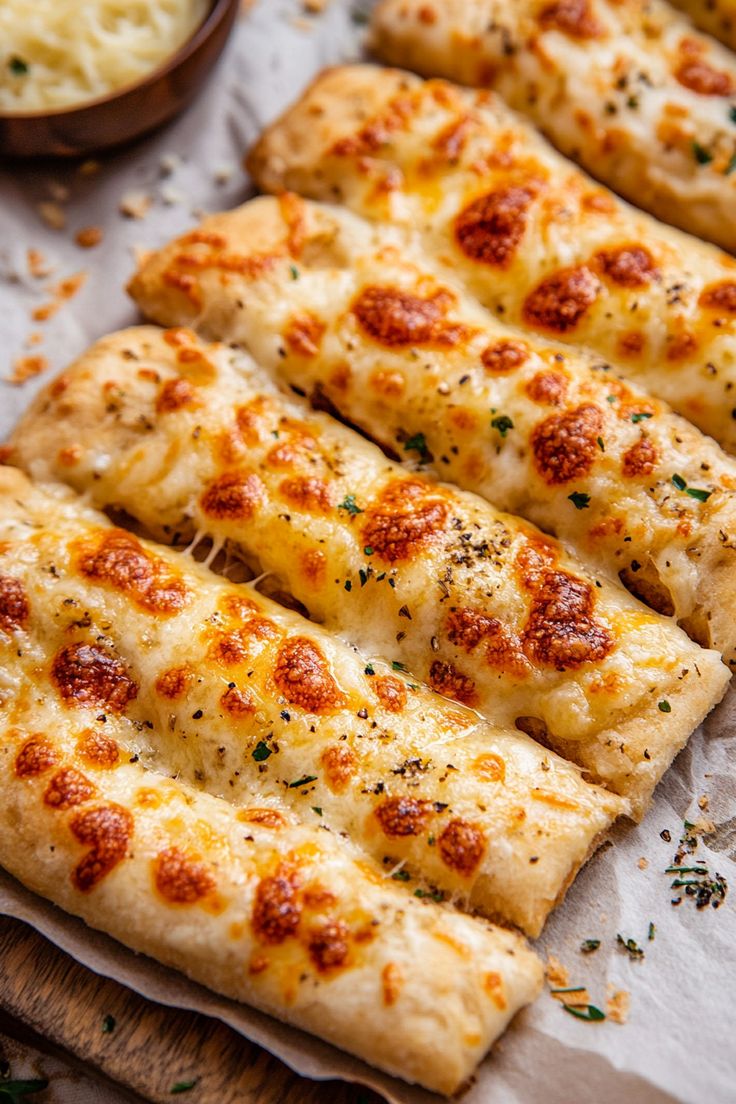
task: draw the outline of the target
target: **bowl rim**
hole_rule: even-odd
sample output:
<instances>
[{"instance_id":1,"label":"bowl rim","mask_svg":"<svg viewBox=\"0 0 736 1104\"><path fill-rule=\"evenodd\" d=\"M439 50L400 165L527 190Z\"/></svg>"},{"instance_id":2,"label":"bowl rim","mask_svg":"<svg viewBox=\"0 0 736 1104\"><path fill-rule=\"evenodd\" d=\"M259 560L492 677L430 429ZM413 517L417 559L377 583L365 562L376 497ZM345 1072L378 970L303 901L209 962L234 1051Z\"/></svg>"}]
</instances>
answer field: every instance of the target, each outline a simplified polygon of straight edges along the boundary
<instances>
[{"instance_id":1,"label":"bowl rim","mask_svg":"<svg viewBox=\"0 0 736 1104\"><path fill-rule=\"evenodd\" d=\"M210 0L209 11L186 40L154 69L139 80L125 85L103 96L62 107L43 111L27 112L0 112L0 122L29 122L83 113L111 103L134 91L142 90L156 83L186 61L215 30L233 7L237 8L241 0Z\"/></svg>"}]
</instances>

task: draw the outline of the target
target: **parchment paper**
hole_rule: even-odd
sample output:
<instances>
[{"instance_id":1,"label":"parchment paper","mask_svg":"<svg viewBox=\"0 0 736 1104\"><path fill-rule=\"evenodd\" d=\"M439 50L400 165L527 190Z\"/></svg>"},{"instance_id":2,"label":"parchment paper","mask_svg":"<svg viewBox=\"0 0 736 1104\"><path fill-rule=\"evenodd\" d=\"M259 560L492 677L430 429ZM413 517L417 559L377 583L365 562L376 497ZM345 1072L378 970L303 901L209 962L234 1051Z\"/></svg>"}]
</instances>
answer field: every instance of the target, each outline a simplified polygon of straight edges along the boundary
<instances>
[{"instance_id":1,"label":"parchment paper","mask_svg":"<svg viewBox=\"0 0 736 1104\"><path fill-rule=\"evenodd\" d=\"M586 984L596 1005L605 1007L607 982L631 993L631 1011L627 1024L579 1022L546 993L516 1021L484 1065L464 1099L467 1104L664 1104L674 1101L731 1104L736 1100L736 1046L732 1028L736 1003L736 698L733 691L692 740L668 774L643 825L619 828L613 844L597 854L583 871L537 945L543 956L552 951L569 969L571 984ZM190 111L163 132L127 150L101 159L99 172L80 174L77 165L7 166L0 174L0 376L8 376L17 357L41 353L56 371L100 335L137 320L122 288L133 267L133 248L154 248L194 223L203 211L232 207L247 198L250 187L240 168L241 156L263 125L272 119L322 66L360 57L363 28L349 0L329 0L322 14L306 17L298 0L261 0L243 15L220 68ZM212 1014L272 1051L300 1073L314 1078L343 1078L373 1086L395 1104L424 1104L437 1098L379 1074L327 1045L217 996L119 945L38 899L0 872L0 911L27 921L87 966L159 1002ZM672 907L671 875L666 875L686 815L692 822L706 815L717 829L699 845L698 854L728 879L735 892L719 910L696 910L691 899ZM89 274L84 288L47 323L32 322L30 311L49 300L47 286L82 269ZM0 440L49 373L17 388L0 382ZM51 230L40 220L37 204L59 195L59 184L70 190L61 203L68 222L64 231ZM125 219L117 208L130 192L153 198L143 220ZM48 279L30 276L25 251L38 248L56 269ZM95 249L83 250L74 243L74 232L89 225L102 227L105 240ZM633 960L615 943L618 931L645 949L644 960ZM585 938L601 939L599 951L583 956L578 947ZM43 344L29 349L23 345L34 330L44 333ZM697 799L706 793L711 801L707 813L698 810ZM659 838L663 828L672 832L671 844ZM655 940L647 940L650 921L656 925Z\"/></svg>"}]
</instances>

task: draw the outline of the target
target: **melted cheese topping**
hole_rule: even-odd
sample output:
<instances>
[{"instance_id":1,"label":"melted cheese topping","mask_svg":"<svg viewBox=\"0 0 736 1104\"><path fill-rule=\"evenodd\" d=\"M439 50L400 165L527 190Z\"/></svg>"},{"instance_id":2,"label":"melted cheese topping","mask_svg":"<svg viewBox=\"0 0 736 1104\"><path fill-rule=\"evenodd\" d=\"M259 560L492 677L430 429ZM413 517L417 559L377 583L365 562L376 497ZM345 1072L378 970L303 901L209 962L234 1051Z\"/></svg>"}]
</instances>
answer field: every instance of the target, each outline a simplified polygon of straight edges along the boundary
<instances>
[{"instance_id":1,"label":"melted cheese topping","mask_svg":"<svg viewBox=\"0 0 736 1104\"><path fill-rule=\"evenodd\" d=\"M517 0L513 4L494 0L383 0L374 16L374 46L384 59L432 76L445 76L469 85L495 88L511 106L530 116L560 149L627 198L669 222L735 250L736 238L732 213L736 192L736 176L731 171L736 150L736 121L729 110L736 91L736 60L730 52L696 30L661 0Z\"/></svg>"},{"instance_id":2,"label":"melted cheese topping","mask_svg":"<svg viewBox=\"0 0 736 1104\"><path fill-rule=\"evenodd\" d=\"M733 259L630 208L565 161L492 94L471 92L440 81L422 82L408 74L363 65L332 70L318 79L301 100L263 136L248 162L259 184L272 192L288 187L317 199L338 199L363 216L398 223L417 231L430 255L438 257L503 321L565 342L592 348L732 451L736 452L736 268Z\"/></svg>"},{"instance_id":3,"label":"melted cheese topping","mask_svg":"<svg viewBox=\"0 0 736 1104\"><path fill-rule=\"evenodd\" d=\"M157 734L144 757L146 764L241 806L250 804L343 834L387 872L405 863L407 880L461 900L535 933L598 837L626 804L582 779L576 769L512 729L484 724L475 713L435 695L376 659L370 664L324 631L245 587L226 583L188 559L104 524L101 515L80 511L78 502L29 491L23 495L26 517L8 503L0 527L0 576L12 584L8 599L0 599L8 623L33 635L23 650L24 661L47 670L57 708L90 713L86 725L99 715L126 718ZM473 767L478 757L493 753L504 767L493 786Z\"/></svg>"},{"instance_id":4,"label":"melted cheese topping","mask_svg":"<svg viewBox=\"0 0 736 1104\"><path fill-rule=\"evenodd\" d=\"M495 320L401 235L333 208L320 207L287 195L281 202L265 197L204 223L202 242L186 238L154 255L131 286L137 301L149 315L169 324L198 320L206 332L246 344L257 360L306 390L318 386L346 417L398 452L419 433L442 476L493 501L499 508L520 514L574 546L581 557L626 585L660 612L673 613L690 634L733 659L736 639L729 611L736 592L733 552L736 533L736 466L717 446L659 403L614 377L609 368L586 354L525 336ZM325 327L319 357L295 354L284 341L290 318L295 312L312 314ZM549 299L549 308L574 313L578 291ZM384 372L402 382L387 395Z\"/></svg>"},{"instance_id":5,"label":"melted cheese topping","mask_svg":"<svg viewBox=\"0 0 736 1104\"><path fill-rule=\"evenodd\" d=\"M216 545L238 550L257 571L270 573L322 623L358 645L362 652L396 660L400 672L373 678L371 688L388 713L403 714L412 691L400 674L402 666L446 695L478 709L492 722L523 728L643 809L657 781L700 717L722 692L729 675L714 654L705 654L668 621L644 609L620 588L593 578L556 543L522 521L499 513L482 499L428 481L389 462L378 449L300 400L283 395L245 355L200 343L190 331L129 330L101 342L51 386L16 432L13 458L43 478L62 478L92 495L97 506L122 508L166 541L209 532ZM311 314L296 312L286 324L287 345L299 333L296 356L317 357L325 326ZM167 609L179 599L176 583L140 567L137 603ZM246 653L236 632L216 647L218 661L235 664ZM371 380L388 398L401 393L403 376L382 370ZM108 575L115 550L83 561L96 578ZM315 688L334 701L340 692L330 683L316 680ZM307 654L284 659L287 670L309 663ZM349 764L336 746L334 767L339 776ZM664 699L673 707L665 720L657 704ZM377 315L385 333L391 310Z\"/></svg>"},{"instance_id":6,"label":"melted cheese topping","mask_svg":"<svg viewBox=\"0 0 736 1104\"><path fill-rule=\"evenodd\" d=\"M141 80L174 53L201 23L208 9L207 0L63 0L4 0L0 7L0 112L13 114L58 109L96 99Z\"/></svg>"}]
</instances>

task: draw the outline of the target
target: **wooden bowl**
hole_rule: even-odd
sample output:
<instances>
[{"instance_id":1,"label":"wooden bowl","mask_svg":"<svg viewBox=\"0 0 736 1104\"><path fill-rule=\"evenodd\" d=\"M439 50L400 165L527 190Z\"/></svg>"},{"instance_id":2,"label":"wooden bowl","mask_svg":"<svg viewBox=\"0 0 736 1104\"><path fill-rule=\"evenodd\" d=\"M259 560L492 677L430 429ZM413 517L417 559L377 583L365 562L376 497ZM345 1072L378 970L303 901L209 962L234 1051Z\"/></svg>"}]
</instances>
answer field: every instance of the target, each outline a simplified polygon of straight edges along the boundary
<instances>
[{"instance_id":1,"label":"wooden bowl","mask_svg":"<svg viewBox=\"0 0 736 1104\"><path fill-rule=\"evenodd\" d=\"M0 114L0 156L19 157L72 157L88 154L129 142L164 124L189 104L212 71L224 47L235 22L240 0L211 0L210 12L189 38L173 54L141 81L94 100L48 112Z\"/></svg>"}]
</instances>

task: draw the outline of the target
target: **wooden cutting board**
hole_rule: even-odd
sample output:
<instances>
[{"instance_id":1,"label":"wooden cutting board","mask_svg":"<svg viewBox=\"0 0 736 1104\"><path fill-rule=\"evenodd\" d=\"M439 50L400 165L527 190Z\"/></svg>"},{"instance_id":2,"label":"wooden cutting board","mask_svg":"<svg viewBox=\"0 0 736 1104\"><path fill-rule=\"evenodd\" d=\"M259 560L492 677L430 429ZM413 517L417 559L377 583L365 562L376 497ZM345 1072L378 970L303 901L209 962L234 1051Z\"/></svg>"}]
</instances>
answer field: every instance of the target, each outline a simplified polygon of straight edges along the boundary
<instances>
[{"instance_id":1,"label":"wooden cutting board","mask_svg":"<svg viewBox=\"0 0 736 1104\"><path fill-rule=\"evenodd\" d=\"M39 1035L153 1104L171 1104L172 1100L202 1104L382 1104L381 1099L370 1091L336 1082L315 1082L300 1078L279 1061L220 1022L192 1012L171 1009L149 1002L116 982L91 973L22 922L0 916L0 1008ZM192 1090L172 1096L174 1085L197 1078ZM114 1030L102 1030L107 1017L114 1017Z\"/></svg>"}]
</instances>

